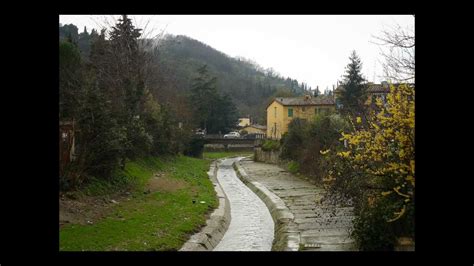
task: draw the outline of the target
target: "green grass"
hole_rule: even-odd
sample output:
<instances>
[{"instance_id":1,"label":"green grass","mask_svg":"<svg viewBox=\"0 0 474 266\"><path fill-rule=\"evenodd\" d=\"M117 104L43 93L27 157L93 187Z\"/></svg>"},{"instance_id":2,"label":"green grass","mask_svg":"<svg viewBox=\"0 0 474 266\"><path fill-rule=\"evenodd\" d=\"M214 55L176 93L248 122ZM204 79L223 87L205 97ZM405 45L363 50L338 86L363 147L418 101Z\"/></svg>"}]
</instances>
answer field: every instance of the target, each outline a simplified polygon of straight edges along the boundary
<instances>
[{"instance_id":1,"label":"green grass","mask_svg":"<svg viewBox=\"0 0 474 266\"><path fill-rule=\"evenodd\" d=\"M203 154L203 158L205 159L209 159L213 160L227 157L244 156L249 156L254 154L251 152L247 152L243 151L245 152L204 152Z\"/></svg>"},{"instance_id":2,"label":"green grass","mask_svg":"<svg viewBox=\"0 0 474 266\"><path fill-rule=\"evenodd\" d=\"M109 181L101 179L93 179L77 192L80 194L82 193L91 196L98 196L112 194L118 190L129 189L138 191L142 189L148 180L152 175L154 171L163 169L167 161L172 160L172 158L163 158L147 157L149 158L144 158L134 161L130 161L126 162L125 170L115 170L113 181Z\"/></svg>"},{"instance_id":3,"label":"green grass","mask_svg":"<svg viewBox=\"0 0 474 266\"><path fill-rule=\"evenodd\" d=\"M294 161L291 161L289 162L287 167L289 172L293 174L297 174L299 172L300 168L300 166L298 162Z\"/></svg>"},{"instance_id":4,"label":"green grass","mask_svg":"<svg viewBox=\"0 0 474 266\"><path fill-rule=\"evenodd\" d=\"M173 159L166 159L149 158L127 163L125 170L121 173L125 178L133 179L137 188L143 187L154 171L163 171L171 178L175 178L185 182L188 187L172 192L153 192L149 194L135 193L131 200L125 201L114 207L110 215L91 225L77 225L70 224L63 227L60 231L60 251L97 251L120 250L138 251L157 250L177 250L187 241L189 234L193 233L205 224L206 214L217 206L215 191L207 175L210 161L181 156ZM206 201L205 205L199 202ZM95 189L100 186L95 184ZM193 205L193 200L197 201Z\"/></svg>"}]
</instances>

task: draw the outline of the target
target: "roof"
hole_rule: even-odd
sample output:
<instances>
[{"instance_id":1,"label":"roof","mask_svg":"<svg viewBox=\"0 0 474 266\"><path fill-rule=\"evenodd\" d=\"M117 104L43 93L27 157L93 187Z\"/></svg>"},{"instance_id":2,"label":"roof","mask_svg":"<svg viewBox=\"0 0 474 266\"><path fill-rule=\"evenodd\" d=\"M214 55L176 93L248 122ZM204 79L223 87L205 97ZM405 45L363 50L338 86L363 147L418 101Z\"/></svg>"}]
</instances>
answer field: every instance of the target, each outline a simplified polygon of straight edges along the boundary
<instances>
[{"instance_id":1,"label":"roof","mask_svg":"<svg viewBox=\"0 0 474 266\"><path fill-rule=\"evenodd\" d=\"M263 125L253 124L251 125L245 126L247 127L251 127L259 129L266 130L267 128L267 127Z\"/></svg>"},{"instance_id":2,"label":"roof","mask_svg":"<svg viewBox=\"0 0 474 266\"><path fill-rule=\"evenodd\" d=\"M390 93L390 84L386 83L384 84L380 84L368 83L367 85L366 83L368 93ZM336 91L340 91L344 90L344 86L343 85L339 85L336 89ZM400 85L401 84L395 83L391 85L393 85L396 87ZM409 84L409 86L413 86L413 84Z\"/></svg>"},{"instance_id":3,"label":"roof","mask_svg":"<svg viewBox=\"0 0 474 266\"><path fill-rule=\"evenodd\" d=\"M277 97L273 100L285 106L308 106L327 105L334 105L334 99L331 97L321 97L323 96L315 97L309 97L302 96L304 97Z\"/></svg>"}]
</instances>

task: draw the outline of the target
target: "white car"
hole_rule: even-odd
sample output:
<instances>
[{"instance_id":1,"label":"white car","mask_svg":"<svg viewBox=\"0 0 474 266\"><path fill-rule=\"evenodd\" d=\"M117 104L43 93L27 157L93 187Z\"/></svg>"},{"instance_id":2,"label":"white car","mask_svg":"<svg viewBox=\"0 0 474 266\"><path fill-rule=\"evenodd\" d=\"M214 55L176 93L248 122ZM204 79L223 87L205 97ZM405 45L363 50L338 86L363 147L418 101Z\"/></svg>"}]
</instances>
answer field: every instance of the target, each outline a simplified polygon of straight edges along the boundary
<instances>
[{"instance_id":1,"label":"white car","mask_svg":"<svg viewBox=\"0 0 474 266\"><path fill-rule=\"evenodd\" d=\"M229 132L229 133L224 135L224 138L240 138L240 134L237 132Z\"/></svg>"}]
</instances>

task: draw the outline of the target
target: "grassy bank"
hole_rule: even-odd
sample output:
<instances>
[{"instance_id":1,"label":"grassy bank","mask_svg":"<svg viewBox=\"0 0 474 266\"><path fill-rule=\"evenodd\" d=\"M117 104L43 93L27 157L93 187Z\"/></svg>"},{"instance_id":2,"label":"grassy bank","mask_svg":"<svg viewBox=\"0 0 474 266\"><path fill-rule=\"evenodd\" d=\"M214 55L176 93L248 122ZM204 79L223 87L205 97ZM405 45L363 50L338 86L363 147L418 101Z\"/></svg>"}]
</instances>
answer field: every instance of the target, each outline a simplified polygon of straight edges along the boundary
<instances>
[{"instance_id":1,"label":"grassy bank","mask_svg":"<svg viewBox=\"0 0 474 266\"><path fill-rule=\"evenodd\" d=\"M209 169L210 161L181 156L180 157L164 159L149 158L127 163L125 170L119 173L123 175L123 184L134 184L135 190L128 199L115 206L109 215L91 225L67 224L60 231L60 251L72 251L91 250L95 251L112 250L130 250L135 251L158 250L176 250L180 248L192 233L198 230L205 222L207 213L217 205L214 189L206 173ZM95 182L84 189L84 193L92 195L106 193L114 188L105 182ZM158 177L153 177L153 173L158 173ZM143 190L149 192L144 195Z\"/></svg>"}]
</instances>

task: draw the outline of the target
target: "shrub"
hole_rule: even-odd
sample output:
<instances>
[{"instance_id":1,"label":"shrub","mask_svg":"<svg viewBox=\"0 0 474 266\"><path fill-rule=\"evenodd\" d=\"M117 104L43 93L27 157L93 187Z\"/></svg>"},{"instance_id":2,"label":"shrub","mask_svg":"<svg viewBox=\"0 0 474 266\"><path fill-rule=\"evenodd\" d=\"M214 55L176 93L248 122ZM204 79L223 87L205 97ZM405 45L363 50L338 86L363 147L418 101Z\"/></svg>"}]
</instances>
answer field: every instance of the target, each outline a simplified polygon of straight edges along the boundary
<instances>
[{"instance_id":1,"label":"shrub","mask_svg":"<svg viewBox=\"0 0 474 266\"><path fill-rule=\"evenodd\" d=\"M352 117L352 132L342 134L341 140L347 141L347 147L336 153L339 158L327 179L332 180L334 186L342 186L336 189L345 194L352 194L355 204L357 218L353 235L362 250L392 250L397 238L402 236L414 238L414 214L415 180L414 97L415 92L413 87L401 85L397 88L392 87L385 104L378 98L374 108L370 109L363 124L361 117Z\"/></svg>"},{"instance_id":2,"label":"shrub","mask_svg":"<svg viewBox=\"0 0 474 266\"><path fill-rule=\"evenodd\" d=\"M290 161L288 164L288 171L294 174L298 173L300 168L300 166L298 162L294 161Z\"/></svg>"},{"instance_id":3,"label":"shrub","mask_svg":"<svg viewBox=\"0 0 474 266\"><path fill-rule=\"evenodd\" d=\"M282 152L281 157L284 159L296 160L297 161L301 158L301 150L304 149L304 144L308 139L307 133L308 127L307 122L298 118L294 118L288 126L288 131L281 140L282 144Z\"/></svg>"},{"instance_id":4,"label":"shrub","mask_svg":"<svg viewBox=\"0 0 474 266\"><path fill-rule=\"evenodd\" d=\"M266 151L279 150L280 146L280 145L279 141L273 140L265 140L265 141L262 145L262 150Z\"/></svg>"},{"instance_id":5,"label":"shrub","mask_svg":"<svg viewBox=\"0 0 474 266\"><path fill-rule=\"evenodd\" d=\"M201 158L203 153L204 147L204 140L202 139L192 139L189 143L189 144L185 149L184 153L185 155L194 157Z\"/></svg>"},{"instance_id":6,"label":"shrub","mask_svg":"<svg viewBox=\"0 0 474 266\"><path fill-rule=\"evenodd\" d=\"M352 236L356 241L360 250L365 251L388 251L393 250L396 239L396 236L393 225L387 222L387 213L391 213L393 208L386 201L380 200L372 207L367 204L358 211L358 215L354 221L354 229L352 232Z\"/></svg>"},{"instance_id":7,"label":"shrub","mask_svg":"<svg viewBox=\"0 0 474 266\"><path fill-rule=\"evenodd\" d=\"M299 171L304 174L310 176L319 181L326 176L334 161L334 156L328 155L323 156L322 152L341 149L342 144L339 140L340 134L347 126L347 124L342 117L334 113L317 115L313 121L309 122L299 119L295 119L290 123L288 132L282 137L282 158L298 162L299 166Z\"/></svg>"}]
</instances>

